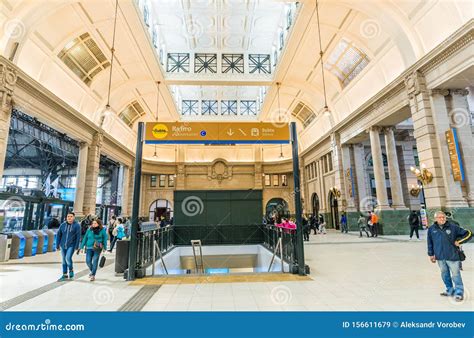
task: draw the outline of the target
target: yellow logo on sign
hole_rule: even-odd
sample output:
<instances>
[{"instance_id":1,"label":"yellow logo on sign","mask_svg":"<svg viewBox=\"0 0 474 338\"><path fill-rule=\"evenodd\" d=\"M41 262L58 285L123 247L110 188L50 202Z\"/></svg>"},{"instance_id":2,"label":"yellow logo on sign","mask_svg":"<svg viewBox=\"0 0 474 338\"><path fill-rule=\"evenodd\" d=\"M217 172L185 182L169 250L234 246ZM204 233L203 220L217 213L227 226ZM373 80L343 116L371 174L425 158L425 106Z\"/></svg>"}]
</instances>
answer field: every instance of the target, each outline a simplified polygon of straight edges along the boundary
<instances>
[{"instance_id":1,"label":"yellow logo on sign","mask_svg":"<svg viewBox=\"0 0 474 338\"><path fill-rule=\"evenodd\" d=\"M153 127L152 132L153 136L158 139L162 139L166 137L168 134L168 128L166 125L162 124L157 124Z\"/></svg>"}]
</instances>

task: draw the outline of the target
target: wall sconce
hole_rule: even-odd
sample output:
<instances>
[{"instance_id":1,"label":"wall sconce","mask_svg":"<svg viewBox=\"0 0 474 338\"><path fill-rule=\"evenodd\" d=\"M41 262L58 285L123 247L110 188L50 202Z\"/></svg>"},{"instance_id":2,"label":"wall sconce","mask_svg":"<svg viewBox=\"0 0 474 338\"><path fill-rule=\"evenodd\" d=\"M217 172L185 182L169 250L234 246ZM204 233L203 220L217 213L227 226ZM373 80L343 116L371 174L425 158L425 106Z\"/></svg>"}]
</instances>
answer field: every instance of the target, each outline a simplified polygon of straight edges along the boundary
<instances>
[{"instance_id":1,"label":"wall sconce","mask_svg":"<svg viewBox=\"0 0 474 338\"><path fill-rule=\"evenodd\" d=\"M414 197L418 197L420 193L422 188L421 186L417 184L416 186L412 184L411 187L410 191L410 195Z\"/></svg>"},{"instance_id":2,"label":"wall sconce","mask_svg":"<svg viewBox=\"0 0 474 338\"><path fill-rule=\"evenodd\" d=\"M421 165L421 170L412 166L413 167L410 167L411 172L415 174L418 180L422 182L423 185L426 185L432 182L433 178L433 174L427 169L426 170L426 166L423 162Z\"/></svg>"},{"instance_id":3,"label":"wall sconce","mask_svg":"<svg viewBox=\"0 0 474 338\"><path fill-rule=\"evenodd\" d=\"M337 198L340 198L341 196L341 192L338 188L334 187L333 187L328 191L334 194Z\"/></svg>"}]
</instances>

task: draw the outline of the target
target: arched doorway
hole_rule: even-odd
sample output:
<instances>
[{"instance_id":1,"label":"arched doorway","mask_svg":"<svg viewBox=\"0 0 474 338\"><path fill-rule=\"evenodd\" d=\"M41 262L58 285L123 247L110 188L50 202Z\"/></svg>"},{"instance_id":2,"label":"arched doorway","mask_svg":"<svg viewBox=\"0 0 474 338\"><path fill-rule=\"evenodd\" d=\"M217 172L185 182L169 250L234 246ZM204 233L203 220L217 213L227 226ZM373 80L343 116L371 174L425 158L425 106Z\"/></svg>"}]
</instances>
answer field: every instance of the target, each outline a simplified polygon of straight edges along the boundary
<instances>
[{"instance_id":1,"label":"arched doorway","mask_svg":"<svg viewBox=\"0 0 474 338\"><path fill-rule=\"evenodd\" d=\"M173 216L173 207L170 201L163 199L158 199L151 203L149 210L149 220L152 221L156 221L160 220L161 216L164 216L167 221L170 221Z\"/></svg>"},{"instance_id":2,"label":"arched doorway","mask_svg":"<svg viewBox=\"0 0 474 338\"><path fill-rule=\"evenodd\" d=\"M271 219L273 215L277 215L279 218L284 217L289 217L290 215L288 204L286 201L281 198L274 198L270 200L267 203L265 210L265 215L267 219Z\"/></svg>"},{"instance_id":3,"label":"arched doorway","mask_svg":"<svg viewBox=\"0 0 474 338\"><path fill-rule=\"evenodd\" d=\"M339 230L339 223L338 206L338 202L337 197L332 190L329 193L330 218L329 223L328 225L335 229Z\"/></svg>"},{"instance_id":4,"label":"arched doorway","mask_svg":"<svg viewBox=\"0 0 474 338\"><path fill-rule=\"evenodd\" d=\"M319 201L319 196L316 194L318 193L313 193L312 196L311 201L312 209L312 214L314 217L318 217L319 213L320 206Z\"/></svg>"}]
</instances>

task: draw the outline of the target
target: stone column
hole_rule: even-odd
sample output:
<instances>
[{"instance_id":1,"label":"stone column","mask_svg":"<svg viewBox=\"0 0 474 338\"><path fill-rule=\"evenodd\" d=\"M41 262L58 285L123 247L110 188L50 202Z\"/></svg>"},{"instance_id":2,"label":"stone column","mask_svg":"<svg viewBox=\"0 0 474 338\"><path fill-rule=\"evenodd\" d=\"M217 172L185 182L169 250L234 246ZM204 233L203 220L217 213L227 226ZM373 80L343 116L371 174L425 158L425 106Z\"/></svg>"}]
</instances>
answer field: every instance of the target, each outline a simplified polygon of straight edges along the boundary
<instances>
[{"instance_id":1,"label":"stone column","mask_svg":"<svg viewBox=\"0 0 474 338\"><path fill-rule=\"evenodd\" d=\"M93 139L88 151L86 172L84 193L83 214L86 215L91 214L95 214L95 210L97 190L97 184L99 172L100 158L100 154L102 146L103 138L103 134L100 132L96 132L93 137Z\"/></svg>"},{"instance_id":2,"label":"stone column","mask_svg":"<svg viewBox=\"0 0 474 338\"><path fill-rule=\"evenodd\" d=\"M13 104L13 100L12 100L14 88L17 80L17 75L14 69L10 67L5 63L0 63L0 181L2 177L4 169L8 140L10 123Z\"/></svg>"},{"instance_id":3,"label":"stone column","mask_svg":"<svg viewBox=\"0 0 474 338\"><path fill-rule=\"evenodd\" d=\"M376 126L372 126L369 131L374 172L375 183L376 185L377 208L383 210L390 209L388 202L388 198L386 184L385 174L383 162L382 151L380 140L380 133L381 128Z\"/></svg>"},{"instance_id":4,"label":"stone column","mask_svg":"<svg viewBox=\"0 0 474 338\"><path fill-rule=\"evenodd\" d=\"M338 203L344 210L347 206L343 205L347 203L347 198L345 185L344 174L344 170L342 160L342 155L340 139L340 135L337 133L333 133L331 136L331 141L333 153L333 166L335 173L335 187L341 191L341 201L344 201L344 203Z\"/></svg>"},{"instance_id":5,"label":"stone column","mask_svg":"<svg viewBox=\"0 0 474 338\"><path fill-rule=\"evenodd\" d=\"M474 142L473 133L471 125L471 118L467 100L468 90L462 89L458 89L454 90L450 90L452 101L452 108L449 114L452 127L456 128L461 153L462 163L464 168L465 180L467 191L467 200L470 207L474 207Z\"/></svg>"},{"instance_id":6,"label":"stone column","mask_svg":"<svg viewBox=\"0 0 474 338\"><path fill-rule=\"evenodd\" d=\"M325 187L323 174L322 165L322 161L320 158L316 163L316 168L319 186L319 195L318 193L320 204L320 209L325 211L326 212L328 211L327 200L327 196L325 191Z\"/></svg>"},{"instance_id":7,"label":"stone column","mask_svg":"<svg viewBox=\"0 0 474 338\"><path fill-rule=\"evenodd\" d=\"M406 207L403 198L403 192L401 183L399 163L397 153L396 144L393 127L384 128L385 145L387 156L389 171L390 182L392 197L392 209L406 209Z\"/></svg>"},{"instance_id":8,"label":"stone column","mask_svg":"<svg viewBox=\"0 0 474 338\"><path fill-rule=\"evenodd\" d=\"M77 166L76 173L76 187L74 203L74 209L76 216L80 217L84 216L83 211L84 203L84 199L86 180L86 176L88 156L88 151L89 147L86 142L80 142L79 147L79 153Z\"/></svg>"},{"instance_id":9,"label":"stone column","mask_svg":"<svg viewBox=\"0 0 474 338\"><path fill-rule=\"evenodd\" d=\"M129 215L129 208L128 210L130 195L129 197L130 181L130 175L131 173L129 167L124 165L121 165L122 178L122 182L118 182L121 186L121 200L120 198L121 206L121 214L124 215Z\"/></svg>"},{"instance_id":10,"label":"stone column","mask_svg":"<svg viewBox=\"0 0 474 338\"><path fill-rule=\"evenodd\" d=\"M436 160L439 164L441 168L445 199L445 206L449 208L464 207L468 206L467 201L464 199L461 184L462 183L454 181L449 155L449 152L445 136L446 131L451 130L447 106L445 97L450 93L446 90L435 90L431 90L431 97L432 115L435 128L435 134L437 137L437 147L439 150L439 156ZM420 159L420 163L426 163ZM425 165L429 168L428 164Z\"/></svg>"},{"instance_id":11,"label":"stone column","mask_svg":"<svg viewBox=\"0 0 474 338\"><path fill-rule=\"evenodd\" d=\"M425 79L420 72L416 71L405 78L405 84L414 126L414 131L420 163L424 163L429 171L433 174L433 181L424 187L425 196L427 208L434 210L445 206L446 201L445 184L443 178L443 172L441 168L439 147L438 142L438 137L435 126L435 121L431 107L430 100L426 87Z\"/></svg>"},{"instance_id":12,"label":"stone column","mask_svg":"<svg viewBox=\"0 0 474 338\"><path fill-rule=\"evenodd\" d=\"M354 173L352 169L351 155L351 151L352 145L344 144L341 148L341 152L343 172L343 177L345 189L344 195L346 196L347 211L356 211L354 199L355 191L353 191L353 186L355 186L355 182L353 182L354 178Z\"/></svg>"},{"instance_id":13,"label":"stone column","mask_svg":"<svg viewBox=\"0 0 474 338\"><path fill-rule=\"evenodd\" d=\"M412 185L417 185L418 181L414 173L409 169L416 166L413 148L413 144L407 141L402 143L402 149L400 165L402 183L402 187L405 187L404 192L404 196L407 206L412 210L419 210L421 196L415 197L410 194L410 190Z\"/></svg>"},{"instance_id":14,"label":"stone column","mask_svg":"<svg viewBox=\"0 0 474 338\"><path fill-rule=\"evenodd\" d=\"M361 211L367 211L366 208L368 200L372 196L368 193L368 189L369 183L367 177L364 146L363 144L357 144L353 145L354 153L354 161L355 173L356 187L358 200L358 204L357 209Z\"/></svg>"}]
</instances>

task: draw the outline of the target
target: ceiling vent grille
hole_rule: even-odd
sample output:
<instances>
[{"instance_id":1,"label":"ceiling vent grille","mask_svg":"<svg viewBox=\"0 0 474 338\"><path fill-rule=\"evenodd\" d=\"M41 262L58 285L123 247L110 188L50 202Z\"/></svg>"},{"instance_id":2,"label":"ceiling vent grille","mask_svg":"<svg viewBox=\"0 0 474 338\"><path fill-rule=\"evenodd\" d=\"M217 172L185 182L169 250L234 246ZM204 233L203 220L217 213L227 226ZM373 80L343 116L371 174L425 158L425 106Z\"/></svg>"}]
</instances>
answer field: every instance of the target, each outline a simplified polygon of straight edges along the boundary
<instances>
[{"instance_id":1,"label":"ceiling vent grille","mask_svg":"<svg viewBox=\"0 0 474 338\"><path fill-rule=\"evenodd\" d=\"M145 112L141 106L137 101L134 101L128 105L119 115L119 118L127 124L127 125L131 127L136 120L145 114Z\"/></svg>"},{"instance_id":2,"label":"ceiling vent grille","mask_svg":"<svg viewBox=\"0 0 474 338\"><path fill-rule=\"evenodd\" d=\"M89 33L85 33L66 44L62 51L57 55L73 73L74 72L85 84L89 86L96 75L110 66L110 64L107 59Z\"/></svg>"}]
</instances>

